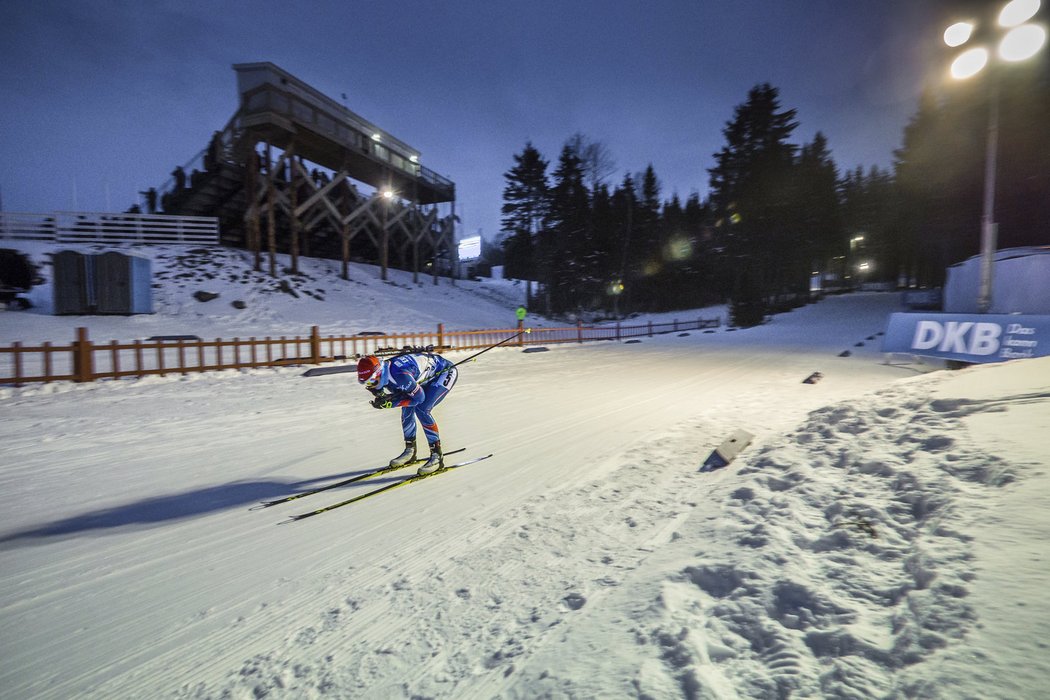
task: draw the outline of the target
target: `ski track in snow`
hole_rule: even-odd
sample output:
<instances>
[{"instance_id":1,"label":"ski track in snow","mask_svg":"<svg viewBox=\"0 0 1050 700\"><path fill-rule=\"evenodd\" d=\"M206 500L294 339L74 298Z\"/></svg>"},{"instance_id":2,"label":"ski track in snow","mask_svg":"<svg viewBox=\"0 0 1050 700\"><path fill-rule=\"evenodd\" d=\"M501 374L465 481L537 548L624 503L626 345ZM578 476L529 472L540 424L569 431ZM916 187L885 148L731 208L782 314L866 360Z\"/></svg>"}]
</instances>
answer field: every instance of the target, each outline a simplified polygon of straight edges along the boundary
<instances>
[{"instance_id":1,"label":"ski track in snow","mask_svg":"<svg viewBox=\"0 0 1050 700\"><path fill-rule=\"evenodd\" d=\"M90 545L32 572L53 586L6 608L8 618L45 606L61 616L64 602L90 600L107 577L135 584L119 591L128 608L106 609L107 626L128 638L125 653L109 657L101 684L91 685L99 668L85 669L39 694L54 698L88 686L88 697L135 697L144 686L187 698L312 697L937 697L953 677L925 665L974 632L978 615L970 599L975 511L987 491L1009 487L1026 465L1010 465L969 442L964 421L972 416L1006 411L1011 402L931 398L944 376L906 380L876 394L816 409L797 428L798 396L775 390L786 381L796 382L809 358L772 375L755 373L769 358L758 353L737 355L673 385L686 393L703 386L707 407L697 416L651 435L648 428L671 420L662 385L622 405L613 400L624 388L592 386L596 410L532 413L508 398L487 404L490 420L507 426L494 446L497 458L375 501L356 515L340 510L282 530L274 554L322 536L326 541L303 563L331 558L338 563L305 578L288 571L268 585L267 593L237 605L236 593L253 590L260 569L222 569L221 560L269 534L248 523L338 500L321 495L264 511L223 516L229 530L194 522L178 546L163 527L131 532L114 551L120 566L97 561ZM348 390L339 380L298 384L315 394L317 404L292 417L272 404L290 371L225 377L226 392L200 391L219 404L203 415L178 418L187 457L207 444L232 461L242 438L207 423L235 405L238 385L252 381L255 413L274 432L308 431ZM216 606L183 615L160 639L137 617L175 570L193 574L190 561L214 569L213 589L194 587L164 602L187 611L200 599L215 599ZM695 468L719 439L759 410L775 416L751 449L727 469L700 475ZM106 404L133 413L160 394L195 400L194 380L153 380L137 386L109 385ZM566 372L586 372L596 352L621 358L626 347L606 346L546 354ZM502 351L459 390L464 405L516 360ZM517 390L540 396L541 409L562 390L541 380L542 372L519 374ZM99 445L106 437L106 420L83 415L68 436ZM619 438L574 449L571 436L611 425ZM303 462L302 444L296 442L274 458L273 473ZM78 642L75 630L61 643L66 655L90 657L91 635ZM63 520L49 529L28 527L10 542L23 550L26 538L62 533ZM356 562L353 537L391 542ZM107 527L104 509L70 523L69 529ZM536 489L500 468L500 463L535 471ZM459 501L463 516L427 529L430 518L448 519L447 498ZM806 402L814 408L836 392L832 382ZM312 455L329 470L333 451L321 443ZM35 474L45 484L76 461L60 455L54 476ZM647 349L647 356L673 356L666 340ZM45 642L29 633L21 660ZM546 464L566 465L553 481ZM401 512L414 512L408 528L399 524ZM591 451L594 461L574 471Z\"/></svg>"},{"instance_id":2,"label":"ski track in snow","mask_svg":"<svg viewBox=\"0 0 1050 700\"><path fill-rule=\"evenodd\" d=\"M347 694L374 697L938 697L951 678L932 675L922 663L973 631L977 615L967 599L972 578L972 527L979 514L956 509L957 494L978 502L982 491L1012 484L1015 470L966 441L960 420L976 411L999 410L992 404L929 401L930 384L883 390L868 407L840 404L814 411L804 424L735 467L706 475L683 469L673 455L689 448L699 426L684 426L653 444L640 444L616 462L609 477L531 500L461 533L450 560L437 567L422 553L403 552L397 560L421 564L398 567L288 635L283 647L248 660L222 684L186 687L180 697L256 697L293 690L305 697ZM893 452L870 459L868 438L880 445L886 433L898 435ZM644 662L619 659L616 649L640 647Z\"/></svg>"}]
</instances>

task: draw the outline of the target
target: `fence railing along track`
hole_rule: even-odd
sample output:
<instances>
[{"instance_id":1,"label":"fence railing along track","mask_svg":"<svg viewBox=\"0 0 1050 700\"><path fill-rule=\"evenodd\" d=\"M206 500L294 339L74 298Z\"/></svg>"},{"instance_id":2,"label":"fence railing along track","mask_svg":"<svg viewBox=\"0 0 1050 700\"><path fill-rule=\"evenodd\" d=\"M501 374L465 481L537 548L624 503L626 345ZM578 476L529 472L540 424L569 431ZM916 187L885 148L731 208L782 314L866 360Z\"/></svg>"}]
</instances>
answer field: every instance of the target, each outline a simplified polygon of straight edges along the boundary
<instances>
[{"instance_id":1,"label":"fence railing along track","mask_svg":"<svg viewBox=\"0 0 1050 700\"><path fill-rule=\"evenodd\" d=\"M433 345L442 352L470 351L485 348L519 332L521 328L447 331L440 323L434 331L382 335L322 336L315 325L308 336L252 337L208 340L186 336L155 337L146 340L95 342L90 339L86 328L78 328L74 339L68 344L15 342L0 348L0 385L21 385L29 383L64 381L85 382L107 379L296 365L317 365L350 360L365 354L396 352L406 345ZM702 319L638 325L576 326L556 328L533 328L509 345L522 346L627 339L666 333L719 327L720 319Z\"/></svg>"}]
</instances>

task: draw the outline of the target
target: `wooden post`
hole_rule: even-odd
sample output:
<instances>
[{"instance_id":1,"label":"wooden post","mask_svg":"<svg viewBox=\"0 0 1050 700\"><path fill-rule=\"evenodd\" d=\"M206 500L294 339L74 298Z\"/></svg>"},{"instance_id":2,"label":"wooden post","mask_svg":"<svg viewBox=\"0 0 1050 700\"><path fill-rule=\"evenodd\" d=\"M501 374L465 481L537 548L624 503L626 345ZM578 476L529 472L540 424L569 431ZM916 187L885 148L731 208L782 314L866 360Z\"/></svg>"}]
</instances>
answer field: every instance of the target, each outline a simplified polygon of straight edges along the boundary
<instances>
[{"instance_id":1,"label":"wooden post","mask_svg":"<svg viewBox=\"0 0 1050 700\"><path fill-rule=\"evenodd\" d=\"M455 245L456 238L455 231L455 201L453 200L451 204L451 217L448 219L451 233L449 244L449 252L450 264L452 259L452 249ZM454 287L458 270L450 270L449 275L452 287ZM436 286L438 283L437 266L435 263L433 281ZM438 249L437 251L438 246L435 246L433 253L436 262ZM443 229L441 235L439 235L438 244L440 244L441 239L444 233Z\"/></svg>"},{"instance_id":2,"label":"wooden post","mask_svg":"<svg viewBox=\"0 0 1050 700\"><path fill-rule=\"evenodd\" d=\"M75 382L91 382L94 378L92 345L88 338L88 330L84 327L77 327L76 332L76 339L73 345L73 373Z\"/></svg>"},{"instance_id":3,"label":"wooden post","mask_svg":"<svg viewBox=\"0 0 1050 700\"><path fill-rule=\"evenodd\" d=\"M120 376L119 348L119 344L117 340L112 340L110 344L111 369L113 373L113 377L116 378Z\"/></svg>"},{"instance_id":4,"label":"wooden post","mask_svg":"<svg viewBox=\"0 0 1050 700\"><path fill-rule=\"evenodd\" d=\"M24 385L19 381L22 376L22 360L21 351L22 343L17 341L12 344L14 368L15 387L20 387ZM45 365L48 357L46 346L45 348ZM49 376L50 372L45 368L45 377Z\"/></svg>"},{"instance_id":5,"label":"wooden post","mask_svg":"<svg viewBox=\"0 0 1050 700\"><path fill-rule=\"evenodd\" d=\"M157 352L157 360L161 376L166 376L165 355L162 341L157 340L155 344Z\"/></svg>"},{"instance_id":6,"label":"wooden post","mask_svg":"<svg viewBox=\"0 0 1050 700\"><path fill-rule=\"evenodd\" d=\"M315 325L311 327L310 343L312 364L321 364L321 339L319 333L319 327Z\"/></svg>"},{"instance_id":7,"label":"wooden post","mask_svg":"<svg viewBox=\"0 0 1050 700\"><path fill-rule=\"evenodd\" d=\"M274 178L274 168L272 160L271 147L267 142L266 147L267 173L268 227L269 273L272 277L276 277L276 229L275 214L276 200Z\"/></svg>"},{"instance_id":8,"label":"wooden post","mask_svg":"<svg viewBox=\"0 0 1050 700\"><path fill-rule=\"evenodd\" d=\"M388 201L381 190L378 199L381 210L381 247L380 251L381 271L381 279L385 282L388 278L388 258L389 234L387 225L388 213ZM389 191L389 184L386 189Z\"/></svg>"},{"instance_id":9,"label":"wooden post","mask_svg":"<svg viewBox=\"0 0 1050 700\"><path fill-rule=\"evenodd\" d=\"M347 190L349 186L345 180L342 184L343 194L341 201L344 205L347 215L340 212L343 216L342 229L342 278L349 281L349 273L348 269L349 255L350 233L349 213L352 208Z\"/></svg>"},{"instance_id":10,"label":"wooden post","mask_svg":"<svg viewBox=\"0 0 1050 700\"><path fill-rule=\"evenodd\" d=\"M418 285L419 269L419 259L418 246L423 234L421 226L414 233L410 230L408 231L413 249L413 283ZM418 199L418 180L414 177L412 180L412 194L410 202L411 212L414 216L411 218L416 225L424 220L419 210Z\"/></svg>"},{"instance_id":11,"label":"wooden post","mask_svg":"<svg viewBox=\"0 0 1050 700\"><path fill-rule=\"evenodd\" d=\"M577 329L578 343L583 343L582 321L577 320Z\"/></svg>"},{"instance_id":12,"label":"wooden post","mask_svg":"<svg viewBox=\"0 0 1050 700\"><path fill-rule=\"evenodd\" d=\"M444 347L444 327L443 323L439 323L437 329L438 348Z\"/></svg>"},{"instance_id":13,"label":"wooden post","mask_svg":"<svg viewBox=\"0 0 1050 700\"><path fill-rule=\"evenodd\" d=\"M43 356L44 367L44 382L51 382L53 374L52 369L51 346L50 340L43 343L44 357ZM16 371L16 377L19 376Z\"/></svg>"},{"instance_id":14,"label":"wooden post","mask_svg":"<svg viewBox=\"0 0 1050 700\"><path fill-rule=\"evenodd\" d=\"M185 341L180 339L177 342L179 366L183 375L187 374L185 350Z\"/></svg>"},{"instance_id":15,"label":"wooden post","mask_svg":"<svg viewBox=\"0 0 1050 700\"><path fill-rule=\"evenodd\" d=\"M259 218L259 209L257 199L256 188L259 177L259 158L255 148L254 139L248 157L248 173L247 192L248 208L246 213L248 233L248 247L253 254L255 271L261 271L261 234Z\"/></svg>"},{"instance_id":16,"label":"wooden post","mask_svg":"<svg viewBox=\"0 0 1050 700\"><path fill-rule=\"evenodd\" d=\"M419 242L422 236L422 231L418 235L413 237L412 243L413 253L413 283L418 285L419 279Z\"/></svg>"},{"instance_id":17,"label":"wooden post","mask_svg":"<svg viewBox=\"0 0 1050 700\"><path fill-rule=\"evenodd\" d=\"M293 274L298 274L299 242L299 218L296 211L298 204L298 165L294 151L294 141L286 152L290 172L289 191L289 209L291 269Z\"/></svg>"}]
</instances>

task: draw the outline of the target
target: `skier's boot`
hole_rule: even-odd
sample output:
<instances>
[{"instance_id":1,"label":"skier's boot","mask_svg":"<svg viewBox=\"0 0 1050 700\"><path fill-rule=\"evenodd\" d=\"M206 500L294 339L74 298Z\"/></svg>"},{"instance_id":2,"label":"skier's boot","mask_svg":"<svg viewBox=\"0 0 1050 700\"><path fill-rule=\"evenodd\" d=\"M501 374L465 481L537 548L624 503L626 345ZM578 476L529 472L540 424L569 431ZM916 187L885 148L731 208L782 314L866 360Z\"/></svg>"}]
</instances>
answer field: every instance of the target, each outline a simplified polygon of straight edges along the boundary
<instances>
[{"instance_id":1,"label":"skier's boot","mask_svg":"<svg viewBox=\"0 0 1050 700\"><path fill-rule=\"evenodd\" d=\"M417 469L417 473L420 475L430 474L444 468L442 450L440 440L429 445L431 453L427 461Z\"/></svg>"},{"instance_id":2,"label":"skier's boot","mask_svg":"<svg viewBox=\"0 0 1050 700\"><path fill-rule=\"evenodd\" d=\"M416 443L414 439L409 440L405 439L405 450L398 456L390 460L389 465L392 467L402 467L416 461Z\"/></svg>"}]
</instances>

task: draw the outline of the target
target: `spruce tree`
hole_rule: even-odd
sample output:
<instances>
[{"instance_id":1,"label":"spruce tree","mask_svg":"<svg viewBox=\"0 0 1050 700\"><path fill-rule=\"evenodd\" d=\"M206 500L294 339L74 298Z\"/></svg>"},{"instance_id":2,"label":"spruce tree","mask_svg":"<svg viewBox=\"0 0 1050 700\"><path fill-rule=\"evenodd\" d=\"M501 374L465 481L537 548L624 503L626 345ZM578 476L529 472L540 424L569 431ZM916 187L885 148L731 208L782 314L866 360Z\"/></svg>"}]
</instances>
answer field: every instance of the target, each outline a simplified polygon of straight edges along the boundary
<instances>
[{"instance_id":1,"label":"spruce tree","mask_svg":"<svg viewBox=\"0 0 1050 700\"><path fill-rule=\"evenodd\" d=\"M798 242L805 246L795 258L798 292L803 298L808 292L808 280L812 271L825 271L830 267L834 258L842 252L844 233L840 208L837 169L829 151L826 137L819 130L811 143L803 145L799 158L797 174L797 188L798 224L802 227Z\"/></svg>"},{"instance_id":2,"label":"spruce tree","mask_svg":"<svg viewBox=\"0 0 1050 700\"><path fill-rule=\"evenodd\" d=\"M641 185L641 194L634 217L633 255L635 262L635 294L633 298L636 308L651 311L658 310L658 299L661 294L660 276L663 266L661 251L661 217L660 184L653 167L650 163L640 177Z\"/></svg>"},{"instance_id":3,"label":"spruce tree","mask_svg":"<svg viewBox=\"0 0 1050 700\"><path fill-rule=\"evenodd\" d=\"M547 289L551 313L561 313L578 310L592 292L596 282L595 271L591 269L593 261L589 254L593 249L593 241L589 240L591 230L589 193L584 183L581 163L570 146L566 145L562 150L553 178L550 194L550 207L546 224L540 238L545 254L542 261L548 271Z\"/></svg>"},{"instance_id":4,"label":"spruce tree","mask_svg":"<svg viewBox=\"0 0 1050 700\"><path fill-rule=\"evenodd\" d=\"M531 143L527 142L522 152L514 156L515 166L504 174L506 184L503 191L502 220L502 229L506 237L504 242L505 262L507 276L531 281L539 278L541 251L537 250L539 235L549 210L549 189L546 172L548 163ZM528 296L532 295L530 282Z\"/></svg>"},{"instance_id":5,"label":"spruce tree","mask_svg":"<svg viewBox=\"0 0 1050 700\"><path fill-rule=\"evenodd\" d=\"M612 290L613 294L614 314L618 317L629 314L633 311L634 281L634 270L632 253L634 244L634 219L638 206L635 182L629 173L625 173L622 183L613 191L611 199L612 215L616 223L612 235L613 268L616 272Z\"/></svg>"},{"instance_id":6,"label":"spruce tree","mask_svg":"<svg viewBox=\"0 0 1050 700\"><path fill-rule=\"evenodd\" d=\"M873 165L866 174L860 165L846 173L838 184L844 235L832 259L839 263L837 269L844 277L850 264L854 270L859 261L869 261L872 266L871 278L895 282L907 271L907 265L899 227L895 225L897 206L895 188L891 174Z\"/></svg>"},{"instance_id":7,"label":"spruce tree","mask_svg":"<svg viewBox=\"0 0 1050 700\"><path fill-rule=\"evenodd\" d=\"M621 224L616 217L612 196L607 185L600 184L591 192L591 226L593 233L592 239L594 248L592 256L592 261L595 279L595 294L593 308L599 308L609 312L614 311L614 296L620 292L616 284L619 280L619 238L616 233Z\"/></svg>"},{"instance_id":8,"label":"spruce tree","mask_svg":"<svg viewBox=\"0 0 1050 700\"><path fill-rule=\"evenodd\" d=\"M711 194L718 235L734 274L733 289L729 292L733 302L735 322L741 325L754 325L761 322L768 308L769 299L786 285L793 270L784 264L797 255L798 227L792 216L792 181L796 147L787 141L797 125L795 109L781 110L777 89L766 83L750 89L746 102L734 109L734 118L722 129L727 143L715 156L716 167L709 169Z\"/></svg>"}]
</instances>

